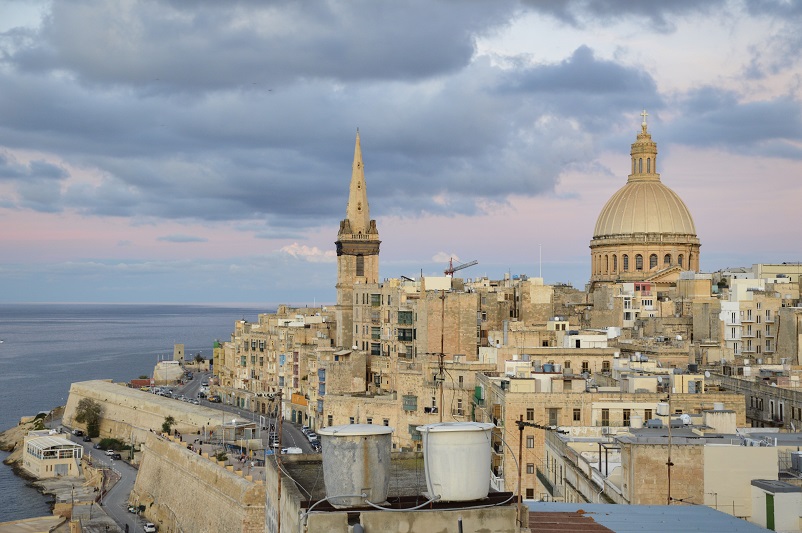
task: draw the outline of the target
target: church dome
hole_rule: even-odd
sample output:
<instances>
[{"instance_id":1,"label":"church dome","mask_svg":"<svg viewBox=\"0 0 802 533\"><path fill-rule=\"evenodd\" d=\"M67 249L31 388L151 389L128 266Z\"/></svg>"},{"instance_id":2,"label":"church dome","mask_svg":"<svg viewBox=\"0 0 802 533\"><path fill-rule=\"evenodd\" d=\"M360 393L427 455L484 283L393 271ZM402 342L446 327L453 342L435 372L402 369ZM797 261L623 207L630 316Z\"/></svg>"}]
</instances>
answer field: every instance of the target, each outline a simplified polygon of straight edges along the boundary
<instances>
[{"instance_id":1,"label":"church dome","mask_svg":"<svg viewBox=\"0 0 802 533\"><path fill-rule=\"evenodd\" d=\"M597 220L593 238L648 233L679 234L696 235L696 229L690 213L687 207L677 194L658 180L631 180L615 193L608 201L602 210Z\"/></svg>"},{"instance_id":2,"label":"church dome","mask_svg":"<svg viewBox=\"0 0 802 533\"><path fill-rule=\"evenodd\" d=\"M646 281L650 282L669 283L683 270L699 271L699 256L700 244L692 217L687 207L677 194L661 182L660 175L657 171L657 147L647 129L645 110L641 130L631 148L631 171L626 184L609 199L599 214L590 245L591 253L591 282Z\"/></svg>"}]
</instances>

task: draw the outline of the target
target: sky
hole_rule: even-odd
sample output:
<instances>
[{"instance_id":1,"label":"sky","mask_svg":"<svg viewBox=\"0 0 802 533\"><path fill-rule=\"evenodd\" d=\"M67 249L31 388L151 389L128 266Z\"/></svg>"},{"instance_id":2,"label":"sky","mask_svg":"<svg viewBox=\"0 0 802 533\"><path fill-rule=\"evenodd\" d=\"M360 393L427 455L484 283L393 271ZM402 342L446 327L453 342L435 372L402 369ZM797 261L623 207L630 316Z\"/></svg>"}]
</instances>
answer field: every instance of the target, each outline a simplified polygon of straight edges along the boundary
<instances>
[{"instance_id":1,"label":"sky","mask_svg":"<svg viewBox=\"0 0 802 533\"><path fill-rule=\"evenodd\" d=\"M380 277L441 275L449 260L479 263L460 272L464 278L524 274L583 288L590 274L589 246L596 218L609 197L627 182L630 149L647 109L649 130L658 146L662 181L681 196L691 211L701 243L701 268L707 272L756 262L801 261L802 164L802 2L778 0L730 1L532 0L493 2L476 0L381 2L373 0L314 1L214 0L1 0L0 5L0 302L334 303L337 262L334 241L346 208L356 132L360 134L370 209L381 236Z\"/></svg>"}]
</instances>

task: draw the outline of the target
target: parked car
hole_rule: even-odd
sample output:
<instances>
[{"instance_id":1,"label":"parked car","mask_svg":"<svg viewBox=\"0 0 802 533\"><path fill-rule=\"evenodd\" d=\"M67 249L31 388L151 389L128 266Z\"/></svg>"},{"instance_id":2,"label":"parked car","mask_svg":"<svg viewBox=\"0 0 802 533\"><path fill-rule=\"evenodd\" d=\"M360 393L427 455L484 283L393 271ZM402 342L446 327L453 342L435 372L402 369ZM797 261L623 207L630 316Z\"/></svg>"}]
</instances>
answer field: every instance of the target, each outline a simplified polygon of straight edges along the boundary
<instances>
[{"instance_id":1,"label":"parked car","mask_svg":"<svg viewBox=\"0 0 802 533\"><path fill-rule=\"evenodd\" d=\"M149 522L144 525L144 532L147 533L156 533L157 531L155 524Z\"/></svg>"},{"instance_id":2,"label":"parked car","mask_svg":"<svg viewBox=\"0 0 802 533\"><path fill-rule=\"evenodd\" d=\"M91 442L91 438L87 435L85 435L82 440L84 442Z\"/></svg>"},{"instance_id":3,"label":"parked car","mask_svg":"<svg viewBox=\"0 0 802 533\"><path fill-rule=\"evenodd\" d=\"M83 431L79 429L75 429L72 431L73 435L78 436L83 436Z\"/></svg>"},{"instance_id":4,"label":"parked car","mask_svg":"<svg viewBox=\"0 0 802 533\"><path fill-rule=\"evenodd\" d=\"M136 506L132 505L129 505L128 508L128 512L133 513L137 513L138 510Z\"/></svg>"},{"instance_id":5,"label":"parked car","mask_svg":"<svg viewBox=\"0 0 802 533\"><path fill-rule=\"evenodd\" d=\"M119 460L123 459L122 458L120 453L113 453L112 455L112 459Z\"/></svg>"},{"instance_id":6,"label":"parked car","mask_svg":"<svg viewBox=\"0 0 802 533\"><path fill-rule=\"evenodd\" d=\"M302 426L301 430L306 436L310 431L310 430L309 426L305 425L303 426Z\"/></svg>"},{"instance_id":7,"label":"parked car","mask_svg":"<svg viewBox=\"0 0 802 533\"><path fill-rule=\"evenodd\" d=\"M311 442L318 439L318 435L315 432L311 431L306 435L309 441Z\"/></svg>"}]
</instances>

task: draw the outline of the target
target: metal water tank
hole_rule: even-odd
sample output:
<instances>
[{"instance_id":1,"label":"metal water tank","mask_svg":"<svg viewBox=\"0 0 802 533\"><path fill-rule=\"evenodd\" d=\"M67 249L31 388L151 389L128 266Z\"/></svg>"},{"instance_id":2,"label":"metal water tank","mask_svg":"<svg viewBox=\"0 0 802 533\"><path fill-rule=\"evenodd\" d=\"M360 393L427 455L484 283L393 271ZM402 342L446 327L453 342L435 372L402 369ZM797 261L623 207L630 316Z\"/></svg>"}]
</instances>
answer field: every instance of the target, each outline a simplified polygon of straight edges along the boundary
<instances>
[{"instance_id":1,"label":"metal water tank","mask_svg":"<svg viewBox=\"0 0 802 533\"><path fill-rule=\"evenodd\" d=\"M491 423L467 422L446 422L416 427L423 437L424 466L429 496L438 495L440 501L469 501L485 498L489 492L491 467L491 431L495 426Z\"/></svg>"},{"instance_id":2,"label":"metal water tank","mask_svg":"<svg viewBox=\"0 0 802 533\"><path fill-rule=\"evenodd\" d=\"M389 487L391 456L391 436L393 428L381 425L365 424L350 424L323 428L316 431L321 438L324 481L327 496L332 505L339 508L346 507L364 506L364 498L373 503L381 503L386 500ZM367 494L365 498L358 496L363 493Z\"/></svg>"}]
</instances>

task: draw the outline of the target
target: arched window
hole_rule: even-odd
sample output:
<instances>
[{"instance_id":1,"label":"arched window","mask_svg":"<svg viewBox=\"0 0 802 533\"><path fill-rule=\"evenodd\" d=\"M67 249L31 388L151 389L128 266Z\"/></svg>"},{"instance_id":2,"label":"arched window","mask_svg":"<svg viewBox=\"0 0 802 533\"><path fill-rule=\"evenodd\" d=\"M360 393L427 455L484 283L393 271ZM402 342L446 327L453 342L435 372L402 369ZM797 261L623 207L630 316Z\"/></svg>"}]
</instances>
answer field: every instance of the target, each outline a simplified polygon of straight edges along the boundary
<instances>
[{"instance_id":1,"label":"arched window","mask_svg":"<svg viewBox=\"0 0 802 533\"><path fill-rule=\"evenodd\" d=\"M678 263L680 267L683 267L683 254L679 254L678 257Z\"/></svg>"},{"instance_id":2,"label":"arched window","mask_svg":"<svg viewBox=\"0 0 802 533\"><path fill-rule=\"evenodd\" d=\"M605 273L609 273L609 256L607 255L604 256L605 268Z\"/></svg>"},{"instance_id":3,"label":"arched window","mask_svg":"<svg viewBox=\"0 0 802 533\"><path fill-rule=\"evenodd\" d=\"M670 265L671 261L671 255L669 254L665 254L664 259L664 265Z\"/></svg>"},{"instance_id":4,"label":"arched window","mask_svg":"<svg viewBox=\"0 0 802 533\"><path fill-rule=\"evenodd\" d=\"M649 268L652 269L656 268L658 263L658 258L656 254L651 254L650 257L649 264Z\"/></svg>"},{"instance_id":5,"label":"arched window","mask_svg":"<svg viewBox=\"0 0 802 533\"><path fill-rule=\"evenodd\" d=\"M651 158L647 158L647 173L651 173Z\"/></svg>"},{"instance_id":6,"label":"arched window","mask_svg":"<svg viewBox=\"0 0 802 533\"><path fill-rule=\"evenodd\" d=\"M623 271L625 272L629 271L629 259L627 254L625 254L622 256L623 264Z\"/></svg>"},{"instance_id":7,"label":"arched window","mask_svg":"<svg viewBox=\"0 0 802 533\"><path fill-rule=\"evenodd\" d=\"M643 270L643 255L639 254L635 256L635 270Z\"/></svg>"},{"instance_id":8,"label":"arched window","mask_svg":"<svg viewBox=\"0 0 802 533\"><path fill-rule=\"evenodd\" d=\"M638 172L641 173L643 172L642 158L639 158L638 163Z\"/></svg>"},{"instance_id":9,"label":"arched window","mask_svg":"<svg viewBox=\"0 0 802 533\"><path fill-rule=\"evenodd\" d=\"M614 273L617 272L618 268L618 264L617 255L613 255L613 271Z\"/></svg>"},{"instance_id":10,"label":"arched window","mask_svg":"<svg viewBox=\"0 0 802 533\"><path fill-rule=\"evenodd\" d=\"M571 368L571 361L569 360L565 360L563 366L566 370L567 369Z\"/></svg>"},{"instance_id":11,"label":"arched window","mask_svg":"<svg viewBox=\"0 0 802 533\"><path fill-rule=\"evenodd\" d=\"M634 158L633 157L632 164L632 173L634 174L636 171L636 163Z\"/></svg>"}]
</instances>

